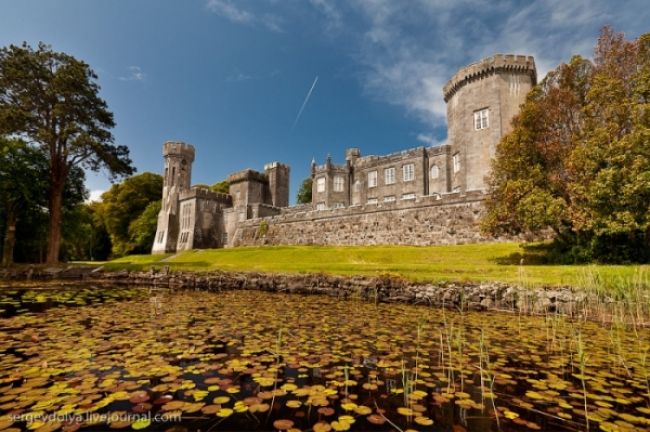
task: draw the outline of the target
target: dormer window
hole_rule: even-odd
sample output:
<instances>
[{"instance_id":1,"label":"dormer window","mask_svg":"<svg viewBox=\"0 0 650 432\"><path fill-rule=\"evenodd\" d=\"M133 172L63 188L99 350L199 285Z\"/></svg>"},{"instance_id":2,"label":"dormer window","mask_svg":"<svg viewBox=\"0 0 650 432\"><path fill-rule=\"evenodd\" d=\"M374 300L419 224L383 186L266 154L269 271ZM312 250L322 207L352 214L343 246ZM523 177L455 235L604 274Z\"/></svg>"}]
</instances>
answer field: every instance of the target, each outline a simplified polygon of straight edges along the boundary
<instances>
[{"instance_id":1,"label":"dormer window","mask_svg":"<svg viewBox=\"0 0 650 432\"><path fill-rule=\"evenodd\" d=\"M485 108L474 112L474 122L475 130L480 130L489 128L489 108Z\"/></svg>"}]
</instances>

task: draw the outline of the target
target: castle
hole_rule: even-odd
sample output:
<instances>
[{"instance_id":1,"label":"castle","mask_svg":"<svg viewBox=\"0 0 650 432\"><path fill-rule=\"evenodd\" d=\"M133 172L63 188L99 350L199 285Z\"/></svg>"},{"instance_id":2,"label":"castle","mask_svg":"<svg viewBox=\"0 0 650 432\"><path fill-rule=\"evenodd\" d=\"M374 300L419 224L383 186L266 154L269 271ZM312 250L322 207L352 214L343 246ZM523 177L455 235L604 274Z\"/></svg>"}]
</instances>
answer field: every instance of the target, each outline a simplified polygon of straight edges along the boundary
<instances>
[{"instance_id":1,"label":"castle","mask_svg":"<svg viewBox=\"0 0 650 432\"><path fill-rule=\"evenodd\" d=\"M191 170L196 151L190 144L169 141L162 146L165 165L162 203L152 253L167 253L191 249L267 244L407 244L420 245L485 241L477 227L491 162L500 139L511 130L511 120L517 113L527 94L536 83L536 71L533 57L498 54L460 69L442 89L447 106L448 144L432 147L421 147L381 156L362 156L358 148L347 149L344 164L334 164L329 157L321 166L312 161L311 172L313 181L311 205L289 206L289 167L279 162L268 163L261 172L248 169L229 175L229 194L214 192L202 186L191 186Z\"/></svg>"}]
</instances>

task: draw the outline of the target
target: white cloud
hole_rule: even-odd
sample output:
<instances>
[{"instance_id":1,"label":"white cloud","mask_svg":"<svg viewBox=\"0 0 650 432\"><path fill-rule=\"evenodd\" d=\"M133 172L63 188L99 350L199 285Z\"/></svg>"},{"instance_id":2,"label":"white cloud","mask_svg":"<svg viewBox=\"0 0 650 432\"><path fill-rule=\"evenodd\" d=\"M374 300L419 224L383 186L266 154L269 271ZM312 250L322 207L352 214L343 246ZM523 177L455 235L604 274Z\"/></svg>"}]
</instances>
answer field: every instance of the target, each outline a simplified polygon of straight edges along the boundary
<instances>
[{"instance_id":1,"label":"white cloud","mask_svg":"<svg viewBox=\"0 0 650 432\"><path fill-rule=\"evenodd\" d=\"M429 130L442 129L446 123L446 108L441 89L459 68L497 53L534 55L539 79L561 62L567 61L576 53L590 58L600 27L610 24L617 30L627 30L634 37L646 30L650 13L642 0L631 0L623 7L608 0L538 0L530 3L517 0L497 0L487 3L483 0L355 0L348 2L332 0L312 0L308 2L223 0L206 0L209 10L233 22L252 26L259 25L274 31L292 30L281 17L307 19L315 15L304 12L304 6L316 12L325 31L324 35L340 45L340 50L347 53L358 68L357 73L365 93L371 97L404 108L406 113L420 120Z\"/></svg>"},{"instance_id":2,"label":"white cloud","mask_svg":"<svg viewBox=\"0 0 650 432\"><path fill-rule=\"evenodd\" d=\"M419 133L416 138L419 141L427 145L432 147L444 145L447 143L447 140L445 139L440 140L433 136L432 134L428 133Z\"/></svg>"},{"instance_id":3,"label":"white cloud","mask_svg":"<svg viewBox=\"0 0 650 432\"><path fill-rule=\"evenodd\" d=\"M416 0L405 2L390 0L356 0L353 4L365 23L357 36L358 58L362 66L361 79L366 92L374 97L405 108L407 112L434 128L444 126L446 119L446 109L441 89L460 67L497 53L534 55L540 80L561 62L567 61L576 53L590 58L600 27L611 23L616 30L645 31L649 15L641 0L622 7L606 0L540 0L533 2L519 2L515 0L504 0L487 3L477 0Z\"/></svg>"},{"instance_id":4,"label":"white cloud","mask_svg":"<svg viewBox=\"0 0 650 432\"><path fill-rule=\"evenodd\" d=\"M342 15L340 11L336 6L334 2L330 0L310 0L311 4L325 16L326 22L325 29L329 31L335 31L339 29L342 25L343 20Z\"/></svg>"},{"instance_id":5,"label":"white cloud","mask_svg":"<svg viewBox=\"0 0 650 432\"><path fill-rule=\"evenodd\" d=\"M236 3L230 0L208 0L206 6L208 10L234 23L250 25L252 26L261 25L269 30L276 32L283 32L282 25L283 21L278 15L270 13L256 14L247 9L241 7L241 3Z\"/></svg>"},{"instance_id":6,"label":"white cloud","mask_svg":"<svg viewBox=\"0 0 650 432\"><path fill-rule=\"evenodd\" d=\"M240 82L247 81L253 79L253 76L240 72L238 72L231 75L226 78L226 81L231 82Z\"/></svg>"},{"instance_id":7,"label":"white cloud","mask_svg":"<svg viewBox=\"0 0 650 432\"><path fill-rule=\"evenodd\" d=\"M146 74L143 73L141 68L138 66L129 66L128 70L129 74L128 75L119 77L120 80L125 81L144 81L146 78Z\"/></svg>"},{"instance_id":8,"label":"white cloud","mask_svg":"<svg viewBox=\"0 0 650 432\"><path fill-rule=\"evenodd\" d=\"M89 196L86 202L89 203L95 201L102 201L101 196L104 192L107 192L104 190L92 190L89 192Z\"/></svg>"}]
</instances>

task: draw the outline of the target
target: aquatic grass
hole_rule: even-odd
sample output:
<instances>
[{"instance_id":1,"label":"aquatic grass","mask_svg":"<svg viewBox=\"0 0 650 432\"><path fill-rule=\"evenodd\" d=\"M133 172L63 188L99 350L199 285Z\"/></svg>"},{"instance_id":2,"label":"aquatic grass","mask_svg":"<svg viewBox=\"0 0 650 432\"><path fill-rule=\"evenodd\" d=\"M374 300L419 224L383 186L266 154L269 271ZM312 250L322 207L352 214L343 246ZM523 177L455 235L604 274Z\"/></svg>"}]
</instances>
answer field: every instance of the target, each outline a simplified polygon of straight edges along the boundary
<instances>
[{"instance_id":1,"label":"aquatic grass","mask_svg":"<svg viewBox=\"0 0 650 432\"><path fill-rule=\"evenodd\" d=\"M553 313L522 315L520 324L513 314L443 310L429 307L342 300L326 296L307 296L248 291L210 293L199 291L161 291L165 312L151 319L148 290L131 290L137 295L120 301L82 306L56 306L37 314L15 315L0 322L0 420L18 404L40 407L40 399L71 403L75 395L66 393L68 388L103 401L109 395L144 391L152 401L169 395L162 406L184 412L181 426L190 429L269 429L277 420L291 420L299 430L324 430L335 422L340 429L367 430L378 420L405 429L433 430L449 430L461 424L468 432L488 430L583 430L587 419L591 430L627 426L639 430L647 429L649 396L648 361L650 330L618 320L608 325ZM43 292L44 297L20 296L36 303L56 296ZM192 413L202 401L213 402L204 412ZM101 414L117 408L111 403L96 408ZM286 402L299 400L304 408L294 408ZM268 380L263 389L256 377ZM59 409L43 406L45 412ZM104 289L87 293L111 292Z\"/></svg>"},{"instance_id":2,"label":"aquatic grass","mask_svg":"<svg viewBox=\"0 0 650 432\"><path fill-rule=\"evenodd\" d=\"M577 353L579 362L580 374L579 380L581 381L584 401L584 415L586 424L585 425L587 431L591 430L590 429L589 416L588 404L587 400L586 379L586 354L584 344L582 338L582 334L578 332L577 339Z\"/></svg>"}]
</instances>

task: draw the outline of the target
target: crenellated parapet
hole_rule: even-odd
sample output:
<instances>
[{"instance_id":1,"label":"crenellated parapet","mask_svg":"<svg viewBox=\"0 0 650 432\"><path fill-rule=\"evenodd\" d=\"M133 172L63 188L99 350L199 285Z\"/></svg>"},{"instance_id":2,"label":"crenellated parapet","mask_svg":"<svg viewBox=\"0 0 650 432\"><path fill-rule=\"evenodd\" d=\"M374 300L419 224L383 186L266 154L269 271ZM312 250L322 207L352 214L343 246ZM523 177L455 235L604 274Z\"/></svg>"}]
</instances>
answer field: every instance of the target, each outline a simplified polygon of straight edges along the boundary
<instances>
[{"instance_id":1,"label":"crenellated parapet","mask_svg":"<svg viewBox=\"0 0 650 432\"><path fill-rule=\"evenodd\" d=\"M263 183L268 183L268 177L266 174L255 171L251 169L246 169L241 171L233 173L227 178L227 182L231 185L242 182L247 181L255 181Z\"/></svg>"},{"instance_id":2,"label":"crenellated parapet","mask_svg":"<svg viewBox=\"0 0 650 432\"><path fill-rule=\"evenodd\" d=\"M215 201L227 205L232 205L232 199L230 195L223 193L211 191L210 189L204 186L192 186L189 190L181 193L179 198L181 201L194 198L199 199Z\"/></svg>"},{"instance_id":3,"label":"crenellated parapet","mask_svg":"<svg viewBox=\"0 0 650 432\"><path fill-rule=\"evenodd\" d=\"M446 84L443 88L444 98L445 102L449 101L454 94L461 88L467 84L494 74L505 72L515 72L529 75L534 84L536 81L536 68L533 56L506 54L497 54L489 57L460 69Z\"/></svg>"},{"instance_id":4,"label":"crenellated parapet","mask_svg":"<svg viewBox=\"0 0 650 432\"><path fill-rule=\"evenodd\" d=\"M190 144L178 141L168 141L163 144L163 157L172 156L184 156L187 160L188 164L189 163L193 162L195 158L195 151L194 147Z\"/></svg>"}]
</instances>

